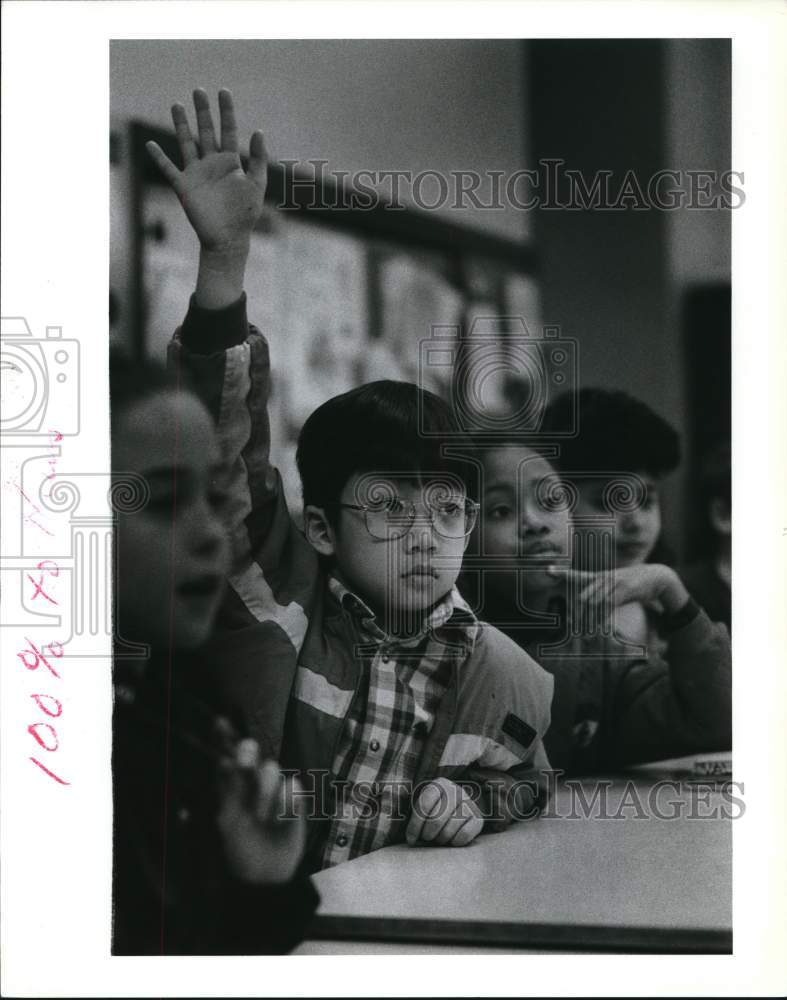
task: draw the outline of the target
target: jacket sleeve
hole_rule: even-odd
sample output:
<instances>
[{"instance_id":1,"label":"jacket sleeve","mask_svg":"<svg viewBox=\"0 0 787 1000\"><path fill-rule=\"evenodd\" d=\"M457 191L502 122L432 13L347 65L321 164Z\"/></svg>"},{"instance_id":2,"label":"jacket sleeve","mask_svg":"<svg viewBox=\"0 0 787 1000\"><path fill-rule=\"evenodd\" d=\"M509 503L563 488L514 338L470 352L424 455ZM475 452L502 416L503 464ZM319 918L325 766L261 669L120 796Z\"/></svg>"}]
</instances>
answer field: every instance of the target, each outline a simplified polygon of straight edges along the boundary
<instances>
[{"instance_id":1,"label":"jacket sleeve","mask_svg":"<svg viewBox=\"0 0 787 1000\"><path fill-rule=\"evenodd\" d=\"M692 599L679 614L681 621L667 636L667 648L663 656L629 662L620 671L610 691L609 703L605 706L607 739L604 756L608 763L633 763L694 753L730 749L732 740L731 721L731 647L729 635L723 624L712 622Z\"/></svg>"},{"instance_id":2,"label":"jacket sleeve","mask_svg":"<svg viewBox=\"0 0 787 1000\"><path fill-rule=\"evenodd\" d=\"M282 616L281 605L289 603L287 573L309 561L308 545L289 514L280 476L271 463L268 406L271 389L271 375L268 343L261 333L247 322L245 296L226 309L208 310L198 307L192 298L186 318L170 344L168 362L177 379L195 390L214 418L226 471L226 500L223 512L232 547L231 592L220 617L220 628L242 628L260 621L278 620ZM282 591L287 595L284 601L278 600Z\"/></svg>"},{"instance_id":3,"label":"jacket sleeve","mask_svg":"<svg viewBox=\"0 0 787 1000\"><path fill-rule=\"evenodd\" d=\"M487 831L503 829L513 821L534 818L545 804L550 766L544 746L544 735L549 727L553 680L529 655L496 629L484 625L478 646L479 658L476 668L467 680L458 722L459 731L466 729L483 735L477 744L478 748L459 779L481 806Z\"/></svg>"}]
</instances>

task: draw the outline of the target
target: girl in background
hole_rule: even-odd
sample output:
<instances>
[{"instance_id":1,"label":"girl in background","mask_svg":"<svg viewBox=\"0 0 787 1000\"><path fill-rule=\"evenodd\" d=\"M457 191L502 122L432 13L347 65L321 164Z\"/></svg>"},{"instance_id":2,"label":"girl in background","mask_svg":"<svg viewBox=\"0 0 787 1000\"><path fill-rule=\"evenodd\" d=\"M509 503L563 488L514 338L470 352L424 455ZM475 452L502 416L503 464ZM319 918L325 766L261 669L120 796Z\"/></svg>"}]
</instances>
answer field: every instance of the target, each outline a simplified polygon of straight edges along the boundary
<instances>
[{"instance_id":1,"label":"girl in background","mask_svg":"<svg viewBox=\"0 0 787 1000\"><path fill-rule=\"evenodd\" d=\"M663 537L660 493L663 480L678 467L681 458L680 439L674 428L644 402L623 391L584 387L577 392L560 395L547 409L541 434L548 440L551 428L569 427L571 410L575 410L579 431L575 437L560 441L560 456L554 461L563 478L575 488L577 500L573 513L578 544L573 555L576 570L602 572L648 564L674 565L674 558ZM647 647L660 644L658 608L631 601L615 609L615 632L624 640ZM612 519L614 526L614 545L611 555L613 565L600 564L607 555L593 536Z\"/></svg>"}]
</instances>

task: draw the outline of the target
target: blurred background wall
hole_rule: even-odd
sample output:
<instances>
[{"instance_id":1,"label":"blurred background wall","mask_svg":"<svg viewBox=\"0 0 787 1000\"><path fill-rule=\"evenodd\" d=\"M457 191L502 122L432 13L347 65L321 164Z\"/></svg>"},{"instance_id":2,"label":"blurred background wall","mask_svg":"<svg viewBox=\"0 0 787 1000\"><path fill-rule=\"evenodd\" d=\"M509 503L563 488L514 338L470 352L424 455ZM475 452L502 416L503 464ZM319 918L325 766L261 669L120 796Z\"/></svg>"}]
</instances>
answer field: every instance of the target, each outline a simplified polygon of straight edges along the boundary
<instances>
[{"instance_id":1,"label":"blurred background wall","mask_svg":"<svg viewBox=\"0 0 787 1000\"><path fill-rule=\"evenodd\" d=\"M113 133L111 281L117 313L116 338L127 337L128 301L133 281L129 205L132 188L125 138L131 118L169 129L169 105L176 99L189 106L191 89L203 85L213 97L221 85L232 89L243 134L262 126L274 159L326 159L330 170L502 170L506 176L551 156L591 177L596 170L635 171L643 178L661 169L722 171L730 168L730 41L685 40L513 40L124 41L111 44L111 126ZM433 214L470 230L518 242L536 254L539 318L579 341L581 384L626 388L646 401L681 431L690 458L729 421L729 322L724 303L729 294L730 212L721 210L614 211L489 210L445 207ZM665 526L677 552L686 550L691 528L691 475L686 464L665 489ZM183 256L182 282L193 280L195 257Z\"/></svg>"},{"instance_id":2,"label":"blurred background wall","mask_svg":"<svg viewBox=\"0 0 787 1000\"><path fill-rule=\"evenodd\" d=\"M701 451L729 423L729 318L730 242L730 211L684 207L666 211L534 211L534 241L539 257L543 315L581 343L582 384L626 389L650 405L681 431L686 459L664 489L667 533L677 551L687 550L692 519L688 494L694 486L691 468ZM731 53L729 40L546 40L531 43L525 52L531 97L526 116L533 160L559 157L591 179L597 171L612 170L618 179L631 169L644 180L661 170L722 172L730 169Z\"/></svg>"},{"instance_id":3,"label":"blurred background wall","mask_svg":"<svg viewBox=\"0 0 787 1000\"><path fill-rule=\"evenodd\" d=\"M318 40L113 42L111 53L111 115L113 124L133 117L170 128L170 104L178 100L190 109L192 89L203 86L213 98L221 86L232 90L239 122L249 135L254 127L265 130L272 157L279 159L326 159L330 167L352 171L364 169L412 170L499 169L511 174L522 165L527 122L523 117L525 80L523 47L518 40ZM513 211L480 212L469 207L466 211L445 209L454 220L519 239L529 235L529 215Z\"/></svg>"}]
</instances>

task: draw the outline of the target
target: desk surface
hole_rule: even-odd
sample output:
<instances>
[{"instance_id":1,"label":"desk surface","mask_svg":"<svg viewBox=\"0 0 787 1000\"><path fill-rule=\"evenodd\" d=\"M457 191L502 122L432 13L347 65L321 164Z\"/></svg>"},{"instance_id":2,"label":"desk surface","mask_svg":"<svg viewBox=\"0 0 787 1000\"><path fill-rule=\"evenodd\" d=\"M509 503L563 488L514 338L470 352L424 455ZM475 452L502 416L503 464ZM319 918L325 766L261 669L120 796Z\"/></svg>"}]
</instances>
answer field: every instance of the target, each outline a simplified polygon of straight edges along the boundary
<instances>
[{"instance_id":1,"label":"desk surface","mask_svg":"<svg viewBox=\"0 0 787 1000\"><path fill-rule=\"evenodd\" d=\"M599 802L586 816L572 784L559 786L547 813L535 821L516 824L503 833L484 835L466 848L393 846L317 874L313 879L322 896L317 929L318 937L357 936L390 940L524 946L712 951L728 951L731 943L731 804L721 791L708 784L655 785L656 771L608 781L604 810ZM580 787L589 801L594 783L582 782ZM657 818L676 812L676 818Z\"/></svg>"}]
</instances>

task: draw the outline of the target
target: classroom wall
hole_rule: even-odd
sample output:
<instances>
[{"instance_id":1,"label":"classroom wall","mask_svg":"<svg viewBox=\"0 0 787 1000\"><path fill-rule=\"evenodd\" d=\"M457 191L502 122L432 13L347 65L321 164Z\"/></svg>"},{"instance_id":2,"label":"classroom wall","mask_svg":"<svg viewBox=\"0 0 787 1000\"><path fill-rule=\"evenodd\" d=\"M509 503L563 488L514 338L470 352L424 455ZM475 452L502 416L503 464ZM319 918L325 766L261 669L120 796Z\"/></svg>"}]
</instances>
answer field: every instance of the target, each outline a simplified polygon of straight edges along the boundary
<instances>
[{"instance_id":1,"label":"classroom wall","mask_svg":"<svg viewBox=\"0 0 787 1000\"><path fill-rule=\"evenodd\" d=\"M649 404L677 428L688 445L692 386L687 380L682 310L683 296L691 285L729 280L729 212L682 209L674 211L540 211L534 214L534 242L539 254L544 321L560 325L564 335L580 341L581 384L626 389ZM600 170L611 170L618 179L631 169L644 182L658 170L729 169L729 49L726 40L538 40L529 44L530 138L533 161L552 156L581 171L588 181ZM685 465L664 484L665 533L679 555L685 550L689 474Z\"/></svg>"},{"instance_id":2,"label":"classroom wall","mask_svg":"<svg viewBox=\"0 0 787 1000\"><path fill-rule=\"evenodd\" d=\"M222 85L233 91L239 121L245 133L259 126L266 132L272 157L279 159L327 159L329 170L413 170L499 169L509 174L520 167L527 123L522 114L524 78L522 46L517 40L318 40L114 41L110 49L111 119L115 126L132 117L170 128L169 104L178 99L188 107L193 87L202 86L213 96ZM520 240L528 235L529 217L513 210L483 211L470 206L463 211L444 209L452 220Z\"/></svg>"},{"instance_id":3,"label":"classroom wall","mask_svg":"<svg viewBox=\"0 0 787 1000\"><path fill-rule=\"evenodd\" d=\"M508 175L522 166L527 129L524 92L523 49L519 40L320 40L116 40L110 45L110 126L119 139L118 161L111 173L111 247L110 280L118 307L113 333L118 343L129 343L131 282L130 205L131 179L122 141L126 125L131 118L171 129L170 105L176 100L185 104L193 120L190 94L196 86L205 87L215 103L217 90L224 85L233 92L239 124L246 140L253 128L263 127L272 159L326 159L328 170L432 170L444 172L460 169L499 170ZM439 214L461 224L504 237L526 240L530 234L531 217L513 209L486 211L469 206L462 210L444 208ZM423 199L435 196L426 184Z\"/></svg>"},{"instance_id":4,"label":"classroom wall","mask_svg":"<svg viewBox=\"0 0 787 1000\"><path fill-rule=\"evenodd\" d=\"M667 120L666 138L669 159L685 170L740 170L743 164L730 164L731 133L731 42L727 39L673 39L666 44ZM685 209L668 214L668 265L671 278L679 294L692 284L729 281L731 258L731 220L729 211L691 211Z\"/></svg>"}]
</instances>

